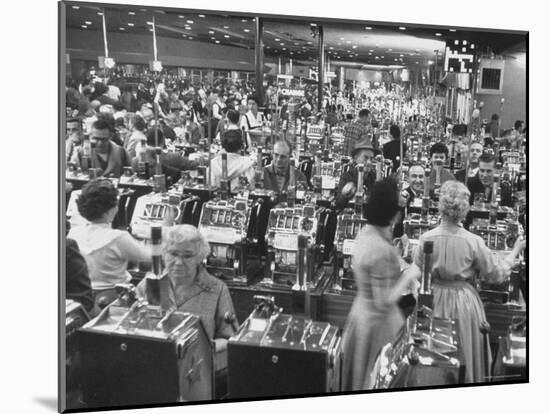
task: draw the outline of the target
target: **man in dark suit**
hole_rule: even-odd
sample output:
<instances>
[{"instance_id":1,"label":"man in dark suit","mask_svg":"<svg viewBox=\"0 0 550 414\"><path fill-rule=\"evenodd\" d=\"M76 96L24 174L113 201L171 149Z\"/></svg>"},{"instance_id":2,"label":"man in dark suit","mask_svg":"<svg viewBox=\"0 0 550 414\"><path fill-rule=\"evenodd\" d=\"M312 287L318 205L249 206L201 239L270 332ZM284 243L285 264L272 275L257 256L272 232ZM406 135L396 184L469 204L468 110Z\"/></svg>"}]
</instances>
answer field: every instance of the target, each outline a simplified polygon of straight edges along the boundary
<instances>
[{"instance_id":1,"label":"man in dark suit","mask_svg":"<svg viewBox=\"0 0 550 414\"><path fill-rule=\"evenodd\" d=\"M474 178L478 172L478 168L479 158L483 151L483 145L479 142L472 142L470 146L470 156L469 167L468 178ZM455 175L456 180L461 181L459 182L465 183L466 176L465 178L466 173L465 169L461 169L456 172Z\"/></svg>"},{"instance_id":2,"label":"man in dark suit","mask_svg":"<svg viewBox=\"0 0 550 414\"><path fill-rule=\"evenodd\" d=\"M362 164L365 166L364 185L367 191L373 186L376 179L376 175L375 171L367 170L366 166L371 164L375 156L380 154L380 151L367 144L356 146L351 154L354 160L351 168L340 177L336 195L335 206L338 210L346 207L348 203L354 196L358 188L356 188L358 177L357 165Z\"/></svg>"},{"instance_id":3,"label":"man in dark suit","mask_svg":"<svg viewBox=\"0 0 550 414\"><path fill-rule=\"evenodd\" d=\"M470 192L470 205L473 205L476 199L483 202L488 203L492 200L492 188L494 175L499 172L496 169L496 160L493 154L483 153L479 158L479 165L477 174L473 177L469 179L467 185ZM513 206L512 195L509 191L501 191L501 196L500 205L512 207Z\"/></svg>"},{"instance_id":4,"label":"man in dark suit","mask_svg":"<svg viewBox=\"0 0 550 414\"><path fill-rule=\"evenodd\" d=\"M399 126L395 125L390 125L390 135L392 136L392 140L383 145L383 155L385 159L391 159L393 163L393 171L395 172L399 167L401 162L400 159L401 155L400 151L401 133ZM403 150L403 157L405 156L407 149L406 143L402 142Z\"/></svg>"}]
</instances>

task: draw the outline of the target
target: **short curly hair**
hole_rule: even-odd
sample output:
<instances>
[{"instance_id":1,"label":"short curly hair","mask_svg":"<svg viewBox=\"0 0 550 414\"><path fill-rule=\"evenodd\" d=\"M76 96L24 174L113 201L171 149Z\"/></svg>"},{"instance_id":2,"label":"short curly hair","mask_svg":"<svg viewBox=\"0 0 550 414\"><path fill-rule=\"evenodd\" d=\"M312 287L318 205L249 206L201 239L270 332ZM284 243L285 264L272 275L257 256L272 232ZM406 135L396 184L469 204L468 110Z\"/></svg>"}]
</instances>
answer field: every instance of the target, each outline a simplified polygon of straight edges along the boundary
<instances>
[{"instance_id":1,"label":"short curly hair","mask_svg":"<svg viewBox=\"0 0 550 414\"><path fill-rule=\"evenodd\" d=\"M99 219L108 211L118 204L118 193L112 182L109 180L100 178L92 180L83 186L81 194L76 201L79 213L88 221L93 221Z\"/></svg>"},{"instance_id":2,"label":"short curly hair","mask_svg":"<svg viewBox=\"0 0 550 414\"><path fill-rule=\"evenodd\" d=\"M198 245L198 253L197 255L201 262L209 256L210 252L210 246L207 240L199 231L196 226L185 224L183 225L177 225L170 228L165 233L163 238L162 253L167 254L168 250L173 248L182 249L186 246L193 245Z\"/></svg>"},{"instance_id":3,"label":"short curly hair","mask_svg":"<svg viewBox=\"0 0 550 414\"><path fill-rule=\"evenodd\" d=\"M442 218L457 224L465 220L470 208L469 202L470 192L464 184L455 180L448 180L442 186L440 192L439 207L439 211L442 217Z\"/></svg>"}]
</instances>

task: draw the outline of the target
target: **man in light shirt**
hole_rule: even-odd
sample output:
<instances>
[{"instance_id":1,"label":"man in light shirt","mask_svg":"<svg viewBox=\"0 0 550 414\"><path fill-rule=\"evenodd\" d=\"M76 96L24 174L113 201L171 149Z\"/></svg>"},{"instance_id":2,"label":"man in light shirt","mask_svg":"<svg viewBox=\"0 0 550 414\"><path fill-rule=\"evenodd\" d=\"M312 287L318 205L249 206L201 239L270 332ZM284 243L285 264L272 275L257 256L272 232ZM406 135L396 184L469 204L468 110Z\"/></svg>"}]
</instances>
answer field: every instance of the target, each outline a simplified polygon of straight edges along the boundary
<instances>
[{"instance_id":1,"label":"man in light shirt","mask_svg":"<svg viewBox=\"0 0 550 414\"><path fill-rule=\"evenodd\" d=\"M249 157L241 156L240 152L243 146L241 132L238 130L227 130L222 135L221 141L223 150L227 153L227 177L230 183L230 188L234 189L239 186L239 177L244 176L248 181L250 190L254 188L254 175L255 177L254 162ZM211 173L212 185L216 187L220 187L220 181L222 177L222 156L219 152L212 160L211 165Z\"/></svg>"}]
</instances>

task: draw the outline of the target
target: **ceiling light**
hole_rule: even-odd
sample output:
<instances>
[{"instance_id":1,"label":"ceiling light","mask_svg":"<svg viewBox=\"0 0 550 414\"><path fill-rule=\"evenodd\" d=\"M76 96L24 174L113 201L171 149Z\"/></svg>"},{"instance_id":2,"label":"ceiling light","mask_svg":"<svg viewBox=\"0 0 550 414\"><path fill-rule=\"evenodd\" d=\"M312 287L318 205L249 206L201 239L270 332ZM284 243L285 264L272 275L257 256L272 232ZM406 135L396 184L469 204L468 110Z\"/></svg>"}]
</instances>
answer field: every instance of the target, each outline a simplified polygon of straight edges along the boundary
<instances>
[{"instance_id":1,"label":"ceiling light","mask_svg":"<svg viewBox=\"0 0 550 414\"><path fill-rule=\"evenodd\" d=\"M216 40L216 39L213 35L211 38L212 40Z\"/></svg>"},{"instance_id":2,"label":"ceiling light","mask_svg":"<svg viewBox=\"0 0 550 414\"><path fill-rule=\"evenodd\" d=\"M354 55L350 54L349 57L354 57Z\"/></svg>"},{"instance_id":3,"label":"ceiling light","mask_svg":"<svg viewBox=\"0 0 550 414\"><path fill-rule=\"evenodd\" d=\"M183 38L187 37L187 35L183 34L182 35Z\"/></svg>"},{"instance_id":4,"label":"ceiling light","mask_svg":"<svg viewBox=\"0 0 550 414\"><path fill-rule=\"evenodd\" d=\"M186 16L182 15L177 16L181 19L182 19Z\"/></svg>"},{"instance_id":5,"label":"ceiling light","mask_svg":"<svg viewBox=\"0 0 550 414\"><path fill-rule=\"evenodd\" d=\"M435 36L439 36L438 37L442 36L442 34L438 32L439 33L435 33Z\"/></svg>"},{"instance_id":6,"label":"ceiling light","mask_svg":"<svg viewBox=\"0 0 550 414\"><path fill-rule=\"evenodd\" d=\"M330 51L331 50L335 49L333 47L329 47Z\"/></svg>"},{"instance_id":7,"label":"ceiling light","mask_svg":"<svg viewBox=\"0 0 550 414\"><path fill-rule=\"evenodd\" d=\"M284 43L282 42L279 44L282 46L284 46Z\"/></svg>"},{"instance_id":8,"label":"ceiling light","mask_svg":"<svg viewBox=\"0 0 550 414\"><path fill-rule=\"evenodd\" d=\"M393 49L389 48L391 49L388 49L388 52L392 52Z\"/></svg>"},{"instance_id":9,"label":"ceiling light","mask_svg":"<svg viewBox=\"0 0 550 414\"><path fill-rule=\"evenodd\" d=\"M312 43L313 42L309 41L306 43L311 45Z\"/></svg>"},{"instance_id":10,"label":"ceiling light","mask_svg":"<svg viewBox=\"0 0 550 414\"><path fill-rule=\"evenodd\" d=\"M246 19L242 19L241 22L245 23L248 21Z\"/></svg>"},{"instance_id":11,"label":"ceiling light","mask_svg":"<svg viewBox=\"0 0 550 414\"><path fill-rule=\"evenodd\" d=\"M393 60L397 62L399 60L396 58Z\"/></svg>"},{"instance_id":12,"label":"ceiling light","mask_svg":"<svg viewBox=\"0 0 550 414\"><path fill-rule=\"evenodd\" d=\"M213 34L216 33L212 30L208 31L209 34Z\"/></svg>"},{"instance_id":13,"label":"ceiling light","mask_svg":"<svg viewBox=\"0 0 550 414\"><path fill-rule=\"evenodd\" d=\"M277 42L278 42L281 40L278 38L273 39Z\"/></svg>"},{"instance_id":14,"label":"ceiling light","mask_svg":"<svg viewBox=\"0 0 550 414\"><path fill-rule=\"evenodd\" d=\"M224 29L229 29L229 26L223 26Z\"/></svg>"},{"instance_id":15,"label":"ceiling light","mask_svg":"<svg viewBox=\"0 0 550 414\"><path fill-rule=\"evenodd\" d=\"M382 59L384 59L384 56L381 56Z\"/></svg>"},{"instance_id":16,"label":"ceiling light","mask_svg":"<svg viewBox=\"0 0 550 414\"><path fill-rule=\"evenodd\" d=\"M298 45L300 44L296 42L296 43L293 44Z\"/></svg>"},{"instance_id":17,"label":"ceiling light","mask_svg":"<svg viewBox=\"0 0 550 414\"><path fill-rule=\"evenodd\" d=\"M434 62L431 60L430 59L427 63L429 64L427 65L432 65Z\"/></svg>"},{"instance_id":18,"label":"ceiling light","mask_svg":"<svg viewBox=\"0 0 550 414\"><path fill-rule=\"evenodd\" d=\"M366 26L365 29L368 30L372 30L372 27L368 26Z\"/></svg>"},{"instance_id":19,"label":"ceiling light","mask_svg":"<svg viewBox=\"0 0 550 414\"><path fill-rule=\"evenodd\" d=\"M93 23L90 21L86 21L85 23L86 25L90 25Z\"/></svg>"},{"instance_id":20,"label":"ceiling light","mask_svg":"<svg viewBox=\"0 0 550 414\"><path fill-rule=\"evenodd\" d=\"M404 57L404 55L402 54L398 55L401 57Z\"/></svg>"},{"instance_id":21,"label":"ceiling light","mask_svg":"<svg viewBox=\"0 0 550 414\"><path fill-rule=\"evenodd\" d=\"M123 31L126 29L124 27L120 27L120 30Z\"/></svg>"},{"instance_id":22,"label":"ceiling light","mask_svg":"<svg viewBox=\"0 0 550 414\"><path fill-rule=\"evenodd\" d=\"M72 6L73 9L77 9L77 10L81 8L78 6Z\"/></svg>"},{"instance_id":23,"label":"ceiling light","mask_svg":"<svg viewBox=\"0 0 550 414\"><path fill-rule=\"evenodd\" d=\"M148 10L144 9L140 9L141 12L145 12Z\"/></svg>"},{"instance_id":24,"label":"ceiling light","mask_svg":"<svg viewBox=\"0 0 550 414\"><path fill-rule=\"evenodd\" d=\"M378 60L380 58L377 56L375 56L375 59Z\"/></svg>"},{"instance_id":25,"label":"ceiling light","mask_svg":"<svg viewBox=\"0 0 550 414\"><path fill-rule=\"evenodd\" d=\"M288 49L286 48L282 48L283 51L286 51Z\"/></svg>"},{"instance_id":26,"label":"ceiling light","mask_svg":"<svg viewBox=\"0 0 550 414\"><path fill-rule=\"evenodd\" d=\"M192 37L190 36L187 38L190 40L192 40Z\"/></svg>"},{"instance_id":27,"label":"ceiling light","mask_svg":"<svg viewBox=\"0 0 550 414\"><path fill-rule=\"evenodd\" d=\"M85 25L80 26L85 29L88 27Z\"/></svg>"},{"instance_id":28,"label":"ceiling light","mask_svg":"<svg viewBox=\"0 0 550 414\"><path fill-rule=\"evenodd\" d=\"M414 63L419 64L418 60L417 62Z\"/></svg>"},{"instance_id":29,"label":"ceiling light","mask_svg":"<svg viewBox=\"0 0 550 414\"><path fill-rule=\"evenodd\" d=\"M102 16L103 16L103 13L101 12L97 12L97 15Z\"/></svg>"},{"instance_id":30,"label":"ceiling light","mask_svg":"<svg viewBox=\"0 0 550 414\"><path fill-rule=\"evenodd\" d=\"M372 53L370 52L367 54L370 56L372 56Z\"/></svg>"},{"instance_id":31,"label":"ceiling light","mask_svg":"<svg viewBox=\"0 0 550 414\"><path fill-rule=\"evenodd\" d=\"M302 49L306 49L306 47L304 46L302 46Z\"/></svg>"},{"instance_id":32,"label":"ceiling light","mask_svg":"<svg viewBox=\"0 0 550 414\"><path fill-rule=\"evenodd\" d=\"M310 23L310 26L314 27L318 25L315 23Z\"/></svg>"},{"instance_id":33,"label":"ceiling light","mask_svg":"<svg viewBox=\"0 0 550 414\"><path fill-rule=\"evenodd\" d=\"M216 40L215 43L218 44L221 42L218 40Z\"/></svg>"},{"instance_id":34,"label":"ceiling light","mask_svg":"<svg viewBox=\"0 0 550 414\"><path fill-rule=\"evenodd\" d=\"M456 32L456 29L449 29L450 32Z\"/></svg>"},{"instance_id":35,"label":"ceiling light","mask_svg":"<svg viewBox=\"0 0 550 414\"><path fill-rule=\"evenodd\" d=\"M251 31L248 29L244 29L244 33L245 32L247 33Z\"/></svg>"},{"instance_id":36,"label":"ceiling light","mask_svg":"<svg viewBox=\"0 0 550 414\"><path fill-rule=\"evenodd\" d=\"M153 22L149 21L145 22L149 25L153 25Z\"/></svg>"},{"instance_id":37,"label":"ceiling light","mask_svg":"<svg viewBox=\"0 0 550 414\"><path fill-rule=\"evenodd\" d=\"M290 52L290 55L293 55L293 52Z\"/></svg>"},{"instance_id":38,"label":"ceiling light","mask_svg":"<svg viewBox=\"0 0 550 414\"><path fill-rule=\"evenodd\" d=\"M191 30L193 29L189 26L185 26L185 29L187 30Z\"/></svg>"},{"instance_id":39,"label":"ceiling light","mask_svg":"<svg viewBox=\"0 0 550 414\"><path fill-rule=\"evenodd\" d=\"M267 49L270 49L270 46L266 46Z\"/></svg>"},{"instance_id":40,"label":"ceiling light","mask_svg":"<svg viewBox=\"0 0 550 414\"><path fill-rule=\"evenodd\" d=\"M224 35L224 38L230 38L230 36L228 35Z\"/></svg>"},{"instance_id":41,"label":"ceiling light","mask_svg":"<svg viewBox=\"0 0 550 414\"><path fill-rule=\"evenodd\" d=\"M186 23L191 24L195 23L192 21L194 20L187 20Z\"/></svg>"},{"instance_id":42,"label":"ceiling light","mask_svg":"<svg viewBox=\"0 0 550 414\"><path fill-rule=\"evenodd\" d=\"M129 11L128 14L131 15L135 15L135 12L131 11Z\"/></svg>"},{"instance_id":43,"label":"ceiling light","mask_svg":"<svg viewBox=\"0 0 550 414\"><path fill-rule=\"evenodd\" d=\"M199 14L198 17L201 18L205 18L206 16L202 14Z\"/></svg>"},{"instance_id":44,"label":"ceiling light","mask_svg":"<svg viewBox=\"0 0 550 414\"><path fill-rule=\"evenodd\" d=\"M406 27L401 26L400 28L399 26L399 30L406 30Z\"/></svg>"},{"instance_id":45,"label":"ceiling light","mask_svg":"<svg viewBox=\"0 0 550 414\"><path fill-rule=\"evenodd\" d=\"M153 29L151 28L148 30L151 32L153 32Z\"/></svg>"},{"instance_id":46,"label":"ceiling light","mask_svg":"<svg viewBox=\"0 0 550 414\"><path fill-rule=\"evenodd\" d=\"M352 49L356 49L357 47L357 45L353 45L352 48Z\"/></svg>"},{"instance_id":47,"label":"ceiling light","mask_svg":"<svg viewBox=\"0 0 550 414\"><path fill-rule=\"evenodd\" d=\"M342 41L346 40L344 38L340 38L341 42Z\"/></svg>"}]
</instances>

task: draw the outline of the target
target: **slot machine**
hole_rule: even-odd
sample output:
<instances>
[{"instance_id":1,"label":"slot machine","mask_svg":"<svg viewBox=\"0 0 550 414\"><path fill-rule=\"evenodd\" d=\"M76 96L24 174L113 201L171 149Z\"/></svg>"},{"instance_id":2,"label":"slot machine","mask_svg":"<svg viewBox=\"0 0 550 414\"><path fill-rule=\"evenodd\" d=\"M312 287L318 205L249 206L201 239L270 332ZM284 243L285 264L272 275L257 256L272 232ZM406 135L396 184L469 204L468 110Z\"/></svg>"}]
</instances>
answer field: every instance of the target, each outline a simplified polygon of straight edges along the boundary
<instances>
[{"instance_id":1,"label":"slot machine","mask_svg":"<svg viewBox=\"0 0 550 414\"><path fill-rule=\"evenodd\" d=\"M273 297L261 297L255 296L256 306L234 337L230 338L228 345L228 390L229 398L247 398L256 397L301 395L315 393L337 392L341 390L341 330L326 322L313 321L307 317L285 314L274 303Z\"/></svg>"},{"instance_id":2,"label":"slot machine","mask_svg":"<svg viewBox=\"0 0 550 414\"><path fill-rule=\"evenodd\" d=\"M150 193L142 196L137 199L130 225L132 234L141 239L147 240L150 234L151 226L157 224L162 224L166 218L170 218L174 224L191 224L197 226L199 221L202 203L199 197L181 193L172 189L165 193Z\"/></svg>"},{"instance_id":3,"label":"slot machine","mask_svg":"<svg viewBox=\"0 0 550 414\"><path fill-rule=\"evenodd\" d=\"M88 408L97 408L122 405L153 404L208 400L214 398L214 347L204 328L199 316L190 313L178 311L170 302L168 276L163 273L159 246L162 242L162 226L156 225L151 228L150 238L152 243L152 271L146 274L144 298L140 296L133 285L120 284L116 286L119 297L79 330L82 365L82 398Z\"/></svg>"},{"instance_id":4,"label":"slot machine","mask_svg":"<svg viewBox=\"0 0 550 414\"><path fill-rule=\"evenodd\" d=\"M309 153L314 154L318 151L323 150L323 139L325 135L325 126L319 125L309 124L306 131L306 142L305 148Z\"/></svg>"},{"instance_id":5,"label":"slot machine","mask_svg":"<svg viewBox=\"0 0 550 414\"><path fill-rule=\"evenodd\" d=\"M356 237L362 228L366 225L367 221L362 214L358 214L350 209L346 209L343 213L338 216L334 245L335 253L334 267L335 277L334 283L331 288L335 290L356 290L355 282L353 276L353 272L351 266L352 253Z\"/></svg>"},{"instance_id":6,"label":"slot machine","mask_svg":"<svg viewBox=\"0 0 550 414\"><path fill-rule=\"evenodd\" d=\"M256 261L248 260L249 242L248 236L249 232L250 214L251 203L242 199L227 199L223 200L211 200L203 205L198 228L209 243L212 251L207 259L206 267L211 274L235 285L249 285L261 270L261 265Z\"/></svg>"},{"instance_id":7,"label":"slot machine","mask_svg":"<svg viewBox=\"0 0 550 414\"><path fill-rule=\"evenodd\" d=\"M289 288L295 285L298 271L298 242L299 236L304 236L307 240L307 280L314 287L324 272L322 268L323 262L332 249L331 232L331 222L332 212L325 208L309 204L290 206L283 204L272 208L270 212L266 234L268 256L266 266L266 276L262 282L263 285L284 288Z\"/></svg>"}]
</instances>

